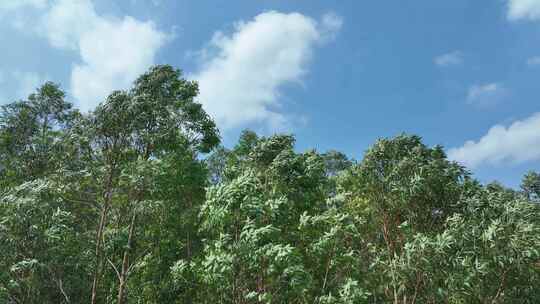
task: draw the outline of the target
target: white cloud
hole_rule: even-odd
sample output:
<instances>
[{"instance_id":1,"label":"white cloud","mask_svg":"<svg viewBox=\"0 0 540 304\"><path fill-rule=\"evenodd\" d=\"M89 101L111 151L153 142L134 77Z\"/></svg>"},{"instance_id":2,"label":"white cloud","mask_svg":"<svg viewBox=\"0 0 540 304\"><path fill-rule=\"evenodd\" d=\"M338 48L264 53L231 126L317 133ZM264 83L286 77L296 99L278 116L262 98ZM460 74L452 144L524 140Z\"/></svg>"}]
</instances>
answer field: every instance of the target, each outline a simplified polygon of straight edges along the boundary
<instances>
[{"instance_id":1,"label":"white cloud","mask_svg":"<svg viewBox=\"0 0 540 304\"><path fill-rule=\"evenodd\" d=\"M467 98L467 103L479 106L489 106L494 105L500 102L507 94L507 90L499 83L486 83L488 84L475 85L471 86L468 91Z\"/></svg>"},{"instance_id":2,"label":"white cloud","mask_svg":"<svg viewBox=\"0 0 540 304\"><path fill-rule=\"evenodd\" d=\"M449 53L443 54L434 58L434 62L437 66L442 67L447 67L451 66L460 65L463 63L463 56L462 52L458 51L454 51Z\"/></svg>"},{"instance_id":3,"label":"white cloud","mask_svg":"<svg viewBox=\"0 0 540 304\"><path fill-rule=\"evenodd\" d=\"M45 78L34 72L29 72L13 71L12 75L17 84L17 90L15 93L15 98L25 98L36 90L40 86L45 83Z\"/></svg>"},{"instance_id":4,"label":"white cloud","mask_svg":"<svg viewBox=\"0 0 540 304\"><path fill-rule=\"evenodd\" d=\"M59 48L76 49L80 52L82 63L74 65L71 76L71 93L78 101L80 108L84 111L92 109L108 95L111 91L128 87L134 79L154 63L156 53L166 42L168 38L167 34L158 30L153 22L143 22L128 16L119 19L102 17L97 14L90 0L73 1L67 0L59 0L45 15L44 20L47 36L51 45Z\"/></svg>"},{"instance_id":5,"label":"white cloud","mask_svg":"<svg viewBox=\"0 0 540 304\"><path fill-rule=\"evenodd\" d=\"M340 16L332 12L324 14L321 21L322 25L319 27L323 40L328 40L333 39L340 30L343 25L343 18Z\"/></svg>"},{"instance_id":6,"label":"white cloud","mask_svg":"<svg viewBox=\"0 0 540 304\"><path fill-rule=\"evenodd\" d=\"M529 20L531 21L540 19L540 0L508 0L508 12L507 16L509 20L513 21L522 20Z\"/></svg>"},{"instance_id":7,"label":"white cloud","mask_svg":"<svg viewBox=\"0 0 540 304\"><path fill-rule=\"evenodd\" d=\"M0 104L26 98L45 82L46 77L35 72L26 72L18 70L8 72L0 71L0 90L2 94L0 97Z\"/></svg>"},{"instance_id":8,"label":"white cloud","mask_svg":"<svg viewBox=\"0 0 540 304\"><path fill-rule=\"evenodd\" d=\"M257 15L252 21L235 23L233 33L216 32L208 47L200 51L202 63L201 69L189 77L198 80L201 93L199 99L209 114L215 119L221 128L226 129L253 122L262 123L274 130L288 128L291 118L281 110L282 86L289 84L301 84L302 78L307 73L307 66L312 56L315 46L332 38L342 26L342 19L334 14L326 14L320 22L298 13L284 13L270 11Z\"/></svg>"},{"instance_id":9,"label":"white cloud","mask_svg":"<svg viewBox=\"0 0 540 304\"><path fill-rule=\"evenodd\" d=\"M78 99L83 110L92 108L113 90L127 88L133 80L153 64L157 50L165 43L167 35L156 30L154 25L148 22L142 23L130 17L126 17L118 22L101 22L96 27L82 35L79 42L81 56L84 63L74 66L71 77L71 86L72 94Z\"/></svg>"},{"instance_id":10,"label":"white cloud","mask_svg":"<svg viewBox=\"0 0 540 304\"><path fill-rule=\"evenodd\" d=\"M45 7L47 0L0 0L0 10L9 11L18 9L28 7L42 8Z\"/></svg>"},{"instance_id":11,"label":"white cloud","mask_svg":"<svg viewBox=\"0 0 540 304\"><path fill-rule=\"evenodd\" d=\"M514 121L508 128L502 125L494 125L479 141L467 141L462 147L449 149L448 154L449 158L460 162L470 167L476 167L484 163L493 164L499 164L505 162L516 164L528 161L540 160L540 111L523 120Z\"/></svg>"},{"instance_id":12,"label":"white cloud","mask_svg":"<svg viewBox=\"0 0 540 304\"><path fill-rule=\"evenodd\" d=\"M157 7L158 6L163 5L162 0L151 0L150 3ZM138 4L138 2L142 2L140 0L132 0L130 1L132 5ZM147 0L144 0L142 1L143 3L147 2Z\"/></svg>"},{"instance_id":13,"label":"white cloud","mask_svg":"<svg viewBox=\"0 0 540 304\"><path fill-rule=\"evenodd\" d=\"M540 65L540 56L536 56L529 58L527 61L527 65L532 66L536 66Z\"/></svg>"},{"instance_id":14,"label":"white cloud","mask_svg":"<svg viewBox=\"0 0 540 304\"><path fill-rule=\"evenodd\" d=\"M166 43L170 36L156 28L155 24L150 21L140 21L127 15L122 18L105 17L98 14L95 9L91 0L67 0L47 1L43 0L47 5L35 6L41 8L42 13L40 19L33 24L37 32L46 38L53 47L60 49L75 51L80 54L81 62L72 66L70 90L82 111L91 110L113 90L128 88L132 81L154 63L157 52ZM39 0L25 0L37 3Z\"/></svg>"},{"instance_id":15,"label":"white cloud","mask_svg":"<svg viewBox=\"0 0 540 304\"><path fill-rule=\"evenodd\" d=\"M19 30L27 32L28 31L27 26L31 21L36 19L35 12L46 8L47 2L49 0L0 0L0 21L4 24L8 24Z\"/></svg>"},{"instance_id":16,"label":"white cloud","mask_svg":"<svg viewBox=\"0 0 540 304\"><path fill-rule=\"evenodd\" d=\"M44 15L42 19L42 26L40 29L40 33L45 36L53 47L67 49L78 50L79 46L79 40L83 34L95 28L100 23L104 21L96 13L92 2L88 0L71 1L69 0L59 0L51 6L49 10Z\"/></svg>"}]
</instances>

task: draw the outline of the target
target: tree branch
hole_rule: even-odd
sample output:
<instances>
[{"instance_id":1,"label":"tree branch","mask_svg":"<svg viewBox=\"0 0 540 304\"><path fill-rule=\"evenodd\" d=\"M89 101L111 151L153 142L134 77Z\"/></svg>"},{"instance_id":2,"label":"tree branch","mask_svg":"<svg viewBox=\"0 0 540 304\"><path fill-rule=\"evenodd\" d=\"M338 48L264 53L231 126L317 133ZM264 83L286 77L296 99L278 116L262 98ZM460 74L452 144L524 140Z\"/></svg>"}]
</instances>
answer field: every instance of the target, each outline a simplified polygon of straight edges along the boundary
<instances>
[{"instance_id":1,"label":"tree branch","mask_svg":"<svg viewBox=\"0 0 540 304\"><path fill-rule=\"evenodd\" d=\"M112 261L107 257L107 259L106 257L108 263L112 266L116 274L118 279L120 280L121 278L121 276L118 270Z\"/></svg>"}]
</instances>

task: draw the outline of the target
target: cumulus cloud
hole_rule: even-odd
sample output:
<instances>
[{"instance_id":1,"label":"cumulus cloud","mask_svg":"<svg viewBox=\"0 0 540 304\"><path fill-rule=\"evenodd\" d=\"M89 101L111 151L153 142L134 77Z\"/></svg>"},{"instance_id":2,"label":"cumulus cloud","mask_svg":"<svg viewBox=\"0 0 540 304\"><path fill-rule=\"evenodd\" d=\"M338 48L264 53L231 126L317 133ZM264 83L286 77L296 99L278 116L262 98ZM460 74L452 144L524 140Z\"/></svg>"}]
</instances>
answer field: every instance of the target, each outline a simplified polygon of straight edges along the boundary
<instances>
[{"instance_id":1,"label":"cumulus cloud","mask_svg":"<svg viewBox=\"0 0 540 304\"><path fill-rule=\"evenodd\" d=\"M454 51L449 53L443 54L434 58L434 62L436 66L443 67L447 67L451 66L460 65L463 63L463 56L462 52L458 51Z\"/></svg>"},{"instance_id":2,"label":"cumulus cloud","mask_svg":"<svg viewBox=\"0 0 540 304\"><path fill-rule=\"evenodd\" d=\"M474 85L469 88L466 100L470 104L484 107L494 105L498 103L505 97L507 93L507 89L503 87L503 85L499 83L488 83L486 84Z\"/></svg>"},{"instance_id":3,"label":"cumulus cloud","mask_svg":"<svg viewBox=\"0 0 540 304\"><path fill-rule=\"evenodd\" d=\"M41 22L40 34L44 35L52 46L57 48L78 50L79 46L79 41L82 35L96 27L102 20L97 16L92 2L88 0L75 1L63 0L59 0L50 7L43 16Z\"/></svg>"},{"instance_id":4,"label":"cumulus cloud","mask_svg":"<svg viewBox=\"0 0 540 304\"><path fill-rule=\"evenodd\" d=\"M126 17L118 22L100 22L96 27L82 35L79 41L80 51L83 63L74 66L71 77L71 92L79 101L83 110L92 108L113 90L127 88L134 79L154 63L156 53L166 40L166 35L156 30L152 23L142 23L130 17Z\"/></svg>"},{"instance_id":5,"label":"cumulus cloud","mask_svg":"<svg viewBox=\"0 0 540 304\"><path fill-rule=\"evenodd\" d=\"M476 141L468 141L461 147L453 148L448 151L448 155L450 159L458 161L469 167L476 167L483 164L499 164L505 162L516 164L528 161L540 160L540 111L523 120L514 121L510 126L496 125L489 129L488 133Z\"/></svg>"},{"instance_id":6,"label":"cumulus cloud","mask_svg":"<svg viewBox=\"0 0 540 304\"><path fill-rule=\"evenodd\" d=\"M74 49L79 51L82 62L73 66L71 77L71 93L77 100L81 109L85 111L91 109L105 98L112 90L127 88L135 78L153 64L157 52L166 42L168 38L167 34L157 29L154 23L150 21L143 22L128 16L121 18L107 18L97 14L90 0L73 1L67 0L60 0L53 5L45 16L43 21L49 42L56 48Z\"/></svg>"},{"instance_id":7,"label":"cumulus cloud","mask_svg":"<svg viewBox=\"0 0 540 304\"><path fill-rule=\"evenodd\" d=\"M508 19L512 21L523 20L527 20L532 21L540 19L540 0L508 0L508 11L507 15Z\"/></svg>"},{"instance_id":8,"label":"cumulus cloud","mask_svg":"<svg viewBox=\"0 0 540 304\"><path fill-rule=\"evenodd\" d=\"M287 128L291 117L282 111L281 95L283 86L290 84L301 84L316 46L330 40L340 30L343 20L335 14L327 14L319 21L298 13L285 13L270 11L257 15L253 20L237 22L232 33L216 32L208 47L200 51L202 63L200 69L189 77L199 82L200 92L199 100L221 128L226 129L254 122L262 123L273 130Z\"/></svg>"},{"instance_id":9,"label":"cumulus cloud","mask_svg":"<svg viewBox=\"0 0 540 304\"><path fill-rule=\"evenodd\" d=\"M36 19L35 14L36 10L41 10L45 8L48 0L0 0L0 19L3 24L10 25L22 31L28 31L27 26L31 21Z\"/></svg>"},{"instance_id":10,"label":"cumulus cloud","mask_svg":"<svg viewBox=\"0 0 540 304\"><path fill-rule=\"evenodd\" d=\"M529 58L527 61L527 65L530 66L536 66L540 65L540 56L536 56Z\"/></svg>"},{"instance_id":11,"label":"cumulus cloud","mask_svg":"<svg viewBox=\"0 0 540 304\"><path fill-rule=\"evenodd\" d=\"M80 62L73 65L71 73L70 90L82 111L91 110L113 90L128 88L134 79L154 63L157 52L166 43L170 37L167 33L159 30L152 21L141 21L129 16L118 18L101 16L97 13L91 0L59 0L55 1L35 0L23 0L27 2L33 2L34 7L42 10L41 18L34 25L38 33L46 38L51 46L60 49L74 51L80 54Z\"/></svg>"}]
</instances>

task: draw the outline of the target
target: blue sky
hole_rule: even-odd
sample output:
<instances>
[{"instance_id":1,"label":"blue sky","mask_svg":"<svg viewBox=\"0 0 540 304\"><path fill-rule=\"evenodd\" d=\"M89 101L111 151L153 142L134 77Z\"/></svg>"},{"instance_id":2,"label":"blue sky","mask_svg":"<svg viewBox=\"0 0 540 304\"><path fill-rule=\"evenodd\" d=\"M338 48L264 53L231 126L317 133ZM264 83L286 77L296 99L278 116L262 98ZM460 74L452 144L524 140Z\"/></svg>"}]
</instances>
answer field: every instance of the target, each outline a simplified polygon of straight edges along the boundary
<instances>
[{"instance_id":1,"label":"blue sky","mask_svg":"<svg viewBox=\"0 0 540 304\"><path fill-rule=\"evenodd\" d=\"M46 79L61 83L71 100L83 110L91 110L110 90L127 88L134 78L153 64L170 64L183 70L186 77L199 81L201 92L199 100L218 123L226 146L232 146L243 128L251 128L261 133L290 132L297 134L298 149L340 150L357 159L377 138L392 136L405 132L419 134L428 145L443 144L450 157L467 165L482 182L497 180L513 187L518 185L522 175L529 169L540 170L540 90L537 84L540 77L540 0L450 1L419 0L415 1L202 1L142 0L120 1L88 0L0 0L0 103L6 103L25 96Z\"/></svg>"}]
</instances>

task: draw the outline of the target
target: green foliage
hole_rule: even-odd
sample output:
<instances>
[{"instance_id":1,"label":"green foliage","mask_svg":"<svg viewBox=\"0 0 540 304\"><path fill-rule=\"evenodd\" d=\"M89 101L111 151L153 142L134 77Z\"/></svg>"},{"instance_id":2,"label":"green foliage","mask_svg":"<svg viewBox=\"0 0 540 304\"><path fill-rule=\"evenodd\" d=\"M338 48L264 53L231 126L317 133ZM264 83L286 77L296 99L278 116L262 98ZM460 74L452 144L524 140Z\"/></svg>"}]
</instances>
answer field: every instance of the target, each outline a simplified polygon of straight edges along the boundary
<instances>
[{"instance_id":1,"label":"green foliage","mask_svg":"<svg viewBox=\"0 0 540 304\"><path fill-rule=\"evenodd\" d=\"M63 135L63 131L70 127L75 118L79 116L78 112L72 109L72 104L64 101L64 93L55 83L47 82L34 93L29 96L28 100L16 102L0 107L0 187L4 188L14 186L25 181L41 177L57 168L57 159L65 155L62 146L60 139Z\"/></svg>"},{"instance_id":2,"label":"green foliage","mask_svg":"<svg viewBox=\"0 0 540 304\"><path fill-rule=\"evenodd\" d=\"M358 163L339 152L295 151L293 135L260 136L246 129L235 146L230 149L220 146L217 126L196 101L198 83L183 79L180 71L166 65L153 67L138 78L129 90L112 92L93 112L82 114L74 110L57 84L46 83L27 99L3 106L0 111L0 303L315 303L324 304L381 303L540 303L540 177L532 171L524 177L520 192L495 182L482 186L465 168L447 159L442 146L427 147L418 136L402 135L377 141Z\"/></svg>"},{"instance_id":3,"label":"green foliage","mask_svg":"<svg viewBox=\"0 0 540 304\"><path fill-rule=\"evenodd\" d=\"M350 160L346 155L339 151L331 150L321 155L325 162L326 169L327 175L331 176L335 176L341 172L345 170L350 168L354 163L354 161Z\"/></svg>"},{"instance_id":4,"label":"green foliage","mask_svg":"<svg viewBox=\"0 0 540 304\"><path fill-rule=\"evenodd\" d=\"M539 201L540 199L540 174L536 172L532 171L529 171L523 178L521 187L525 194L529 199Z\"/></svg>"},{"instance_id":5,"label":"green foliage","mask_svg":"<svg viewBox=\"0 0 540 304\"><path fill-rule=\"evenodd\" d=\"M242 142L235 150L235 170L239 175L229 181L209 189L206 201L201 210L202 230L207 237L205 244L205 255L197 262L190 265L190 269L200 280L198 284L199 299L206 303L222 302L271 303L307 299L307 293L312 278L303 264L305 250L296 241L300 237L299 222L302 215L308 211L315 211L324 201L324 193L320 185L324 178L324 165L321 157L312 152L297 154L292 150L294 139L290 136L274 136L269 138L260 138L248 151Z\"/></svg>"},{"instance_id":6,"label":"green foliage","mask_svg":"<svg viewBox=\"0 0 540 304\"><path fill-rule=\"evenodd\" d=\"M77 294L81 296L88 295L88 290L84 286L89 284L88 277L83 274L89 271L90 255L84 250L89 241L70 208L55 191L56 187L54 183L41 180L38 180L22 184L3 196L0 202L0 245L2 256L0 263L0 284L7 293L6 297L16 303L41 303L45 301L51 303L68 303L71 295Z\"/></svg>"}]
</instances>

